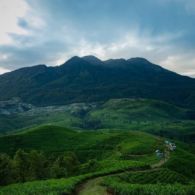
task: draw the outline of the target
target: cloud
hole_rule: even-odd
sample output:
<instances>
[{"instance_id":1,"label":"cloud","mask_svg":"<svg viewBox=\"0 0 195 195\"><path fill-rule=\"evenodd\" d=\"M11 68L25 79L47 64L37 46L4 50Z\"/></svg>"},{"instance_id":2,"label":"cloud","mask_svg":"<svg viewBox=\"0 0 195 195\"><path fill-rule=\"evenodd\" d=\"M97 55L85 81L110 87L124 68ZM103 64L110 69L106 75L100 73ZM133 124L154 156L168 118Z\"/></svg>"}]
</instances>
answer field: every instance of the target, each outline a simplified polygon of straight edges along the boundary
<instances>
[{"instance_id":1,"label":"cloud","mask_svg":"<svg viewBox=\"0 0 195 195\"><path fill-rule=\"evenodd\" d=\"M195 68L194 70L195 64L195 57L194 55L195 51L193 51L189 53L178 53L167 55L167 57L163 60L161 61L161 65L162 63L164 67L174 71L179 72L185 75L194 77L195 73Z\"/></svg>"},{"instance_id":2,"label":"cloud","mask_svg":"<svg viewBox=\"0 0 195 195\"><path fill-rule=\"evenodd\" d=\"M0 66L0 75L10 71L9 69L1 68Z\"/></svg>"},{"instance_id":3,"label":"cloud","mask_svg":"<svg viewBox=\"0 0 195 195\"><path fill-rule=\"evenodd\" d=\"M75 0L1 0L0 5L0 21L4 28L0 28L0 67L6 69L11 70L30 65L41 64L55 65L60 64L69 58L75 55L80 55L80 56L92 54L102 59L115 58L128 58L137 56L144 57L154 62L179 73L192 73L195 69L195 63L193 55L195 48L195 35L194 0L146 0L141 2L137 1L121 0L106 1L100 0L85 0L81 1ZM11 21L7 24L5 21Z\"/></svg>"},{"instance_id":4,"label":"cloud","mask_svg":"<svg viewBox=\"0 0 195 195\"><path fill-rule=\"evenodd\" d=\"M13 32L16 34L25 35L26 33L26 31L19 26L17 24L17 18L20 17L24 17L27 12L28 12L29 8L28 4L24 1L26 0L1 0L0 5L0 15L1 13L0 22L1 26L0 35L0 45L7 44L11 44L13 40L11 38L8 34Z\"/></svg>"}]
</instances>

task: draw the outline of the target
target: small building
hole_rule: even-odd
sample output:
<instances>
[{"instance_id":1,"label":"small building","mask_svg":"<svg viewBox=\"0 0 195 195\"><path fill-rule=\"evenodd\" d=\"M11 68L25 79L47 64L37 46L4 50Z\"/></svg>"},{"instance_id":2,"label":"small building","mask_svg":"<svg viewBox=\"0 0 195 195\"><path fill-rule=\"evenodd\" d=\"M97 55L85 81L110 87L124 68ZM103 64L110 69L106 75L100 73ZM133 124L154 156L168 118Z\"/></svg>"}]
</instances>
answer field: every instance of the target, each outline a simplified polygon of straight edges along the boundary
<instances>
[{"instance_id":1,"label":"small building","mask_svg":"<svg viewBox=\"0 0 195 195\"><path fill-rule=\"evenodd\" d=\"M167 147L170 151L172 151L176 150L176 146L175 143L173 143L167 140L165 140L165 143Z\"/></svg>"},{"instance_id":2,"label":"small building","mask_svg":"<svg viewBox=\"0 0 195 195\"><path fill-rule=\"evenodd\" d=\"M169 146L170 150L172 151L176 150L176 145L174 143L170 143Z\"/></svg>"},{"instance_id":3,"label":"small building","mask_svg":"<svg viewBox=\"0 0 195 195\"><path fill-rule=\"evenodd\" d=\"M165 140L165 144L169 144L170 142L167 140Z\"/></svg>"}]
</instances>

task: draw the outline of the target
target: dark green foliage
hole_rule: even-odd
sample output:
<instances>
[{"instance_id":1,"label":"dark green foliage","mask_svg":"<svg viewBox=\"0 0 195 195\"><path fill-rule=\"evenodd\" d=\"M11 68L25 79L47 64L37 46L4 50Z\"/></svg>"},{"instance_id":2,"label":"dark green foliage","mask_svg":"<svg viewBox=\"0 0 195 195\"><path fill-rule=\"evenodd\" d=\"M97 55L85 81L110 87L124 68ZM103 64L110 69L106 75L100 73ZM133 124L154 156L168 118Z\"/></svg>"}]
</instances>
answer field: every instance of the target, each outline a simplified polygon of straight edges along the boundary
<instances>
[{"instance_id":1,"label":"dark green foliage","mask_svg":"<svg viewBox=\"0 0 195 195\"><path fill-rule=\"evenodd\" d=\"M56 178L60 178L69 176L75 174L77 167L79 164L79 162L75 154L71 153L67 154L69 155L61 155L56 159L51 167L51 177Z\"/></svg>"},{"instance_id":2,"label":"dark green foliage","mask_svg":"<svg viewBox=\"0 0 195 195\"><path fill-rule=\"evenodd\" d=\"M30 151L29 156L29 168L30 178L33 180L38 180L46 178L48 175L47 171L49 170L49 166L47 169L48 164L48 160L43 153L39 152L35 150L31 150L33 151Z\"/></svg>"},{"instance_id":3,"label":"dark green foliage","mask_svg":"<svg viewBox=\"0 0 195 195\"><path fill-rule=\"evenodd\" d=\"M65 165L66 165L66 161L64 160L63 156L60 156L60 158L59 156L53 164L51 168L51 173L52 177L56 178L67 177L68 173L67 175L67 169Z\"/></svg>"},{"instance_id":4,"label":"dark green foliage","mask_svg":"<svg viewBox=\"0 0 195 195\"><path fill-rule=\"evenodd\" d=\"M24 182L28 180L27 178L29 177L29 167L30 163L29 158L27 153L20 149L19 149L16 153L14 157L14 165L15 171L16 181L20 182Z\"/></svg>"},{"instance_id":5,"label":"dark green foliage","mask_svg":"<svg viewBox=\"0 0 195 195\"><path fill-rule=\"evenodd\" d=\"M179 75L170 71L164 69L159 66L153 64L142 58L137 58L126 60L121 59L115 60L109 60L104 62L99 60L95 62L84 58L74 57L63 65L58 67L48 67L41 65L28 68L23 68L0 76L0 100L5 100L10 99L13 97L20 97L23 101L37 105L58 105L76 102L83 102L107 100L111 98L122 98L126 97L159 99L183 106L191 107L195 107L195 80L191 78Z\"/></svg>"},{"instance_id":6,"label":"dark green foliage","mask_svg":"<svg viewBox=\"0 0 195 195\"><path fill-rule=\"evenodd\" d=\"M21 149L17 150L12 160L8 155L4 154L0 154L0 172L1 180L0 185L5 185L10 183L23 182L34 180L39 180L49 178L60 178L69 176L74 174L77 169L79 162L77 159L76 155L73 153L67 153L63 155L57 155L57 156L52 158L52 159L45 155L41 152L35 150L29 151L31 152L26 152Z\"/></svg>"},{"instance_id":7,"label":"dark green foliage","mask_svg":"<svg viewBox=\"0 0 195 195\"><path fill-rule=\"evenodd\" d=\"M93 172L95 170L97 170L100 165L100 162L96 161L98 160L92 159L90 160L86 163L82 164L79 169L79 171L82 175L84 173Z\"/></svg>"},{"instance_id":8,"label":"dark green foliage","mask_svg":"<svg viewBox=\"0 0 195 195\"><path fill-rule=\"evenodd\" d=\"M145 169L148 167L143 163L134 162L130 162L125 165L127 166L121 166L121 165L110 167L110 169L106 169L96 172L86 174L67 178L57 179L52 179L48 180L40 181L27 182L18 184L14 184L3 187L0 188L0 194L7 195L13 194L16 195L27 195L38 194L43 195L41 194L51 195L68 194L72 194L77 186L82 182L88 180L86 179L91 179L95 177L105 176L111 174L112 174L126 170L137 170Z\"/></svg>"},{"instance_id":9,"label":"dark green foliage","mask_svg":"<svg viewBox=\"0 0 195 195\"><path fill-rule=\"evenodd\" d=\"M12 161L8 155L6 154L0 154L0 185L5 185L12 182L13 180L13 168Z\"/></svg>"}]
</instances>

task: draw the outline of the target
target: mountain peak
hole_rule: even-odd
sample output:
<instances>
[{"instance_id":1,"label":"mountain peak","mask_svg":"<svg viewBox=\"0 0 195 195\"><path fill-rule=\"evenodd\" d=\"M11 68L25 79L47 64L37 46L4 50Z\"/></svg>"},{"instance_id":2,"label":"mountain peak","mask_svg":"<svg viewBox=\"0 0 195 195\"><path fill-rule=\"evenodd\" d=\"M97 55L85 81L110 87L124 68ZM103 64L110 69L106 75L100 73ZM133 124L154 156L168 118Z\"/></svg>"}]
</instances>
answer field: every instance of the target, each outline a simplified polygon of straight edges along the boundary
<instances>
[{"instance_id":1,"label":"mountain peak","mask_svg":"<svg viewBox=\"0 0 195 195\"><path fill-rule=\"evenodd\" d=\"M88 56L84 56L81 58L88 62L92 64L98 65L103 63L100 59L95 56L91 55L86 55Z\"/></svg>"},{"instance_id":2,"label":"mountain peak","mask_svg":"<svg viewBox=\"0 0 195 195\"><path fill-rule=\"evenodd\" d=\"M65 65L71 64L69 65L77 63L81 61L83 61L83 59L78 56L74 56L72 57L66 61L64 62L66 63L62 64L62 66Z\"/></svg>"},{"instance_id":3,"label":"mountain peak","mask_svg":"<svg viewBox=\"0 0 195 195\"><path fill-rule=\"evenodd\" d=\"M126 61L132 62L143 63L147 64L145 63L149 64L147 63L151 64L151 61L150 63L147 59L140 57L133 57L135 58L131 58Z\"/></svg>"},{"instance_id":4,"label":"mountain peak","mask_svg":"<svg viewBox=\"0 0 195 195\"><path fill-rule=\"evenodd\" d=\"M73 61L77 61L81 59L79 56L74 56L72 57L66 61L66 63L69 62Z\"/></svg>"}]
</instances>

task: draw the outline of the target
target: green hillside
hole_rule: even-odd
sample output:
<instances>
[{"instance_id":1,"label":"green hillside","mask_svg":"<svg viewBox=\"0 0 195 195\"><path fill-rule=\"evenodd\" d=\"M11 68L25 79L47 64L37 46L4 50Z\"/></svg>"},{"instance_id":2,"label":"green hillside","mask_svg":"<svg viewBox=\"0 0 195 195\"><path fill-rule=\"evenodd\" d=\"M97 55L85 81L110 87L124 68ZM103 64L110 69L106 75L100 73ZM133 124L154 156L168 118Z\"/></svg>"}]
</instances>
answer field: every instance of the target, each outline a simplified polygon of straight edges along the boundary
<instances>
[{"instance_id":1,"label":"green hillside","mask_svg":"<svg viewBox=\"0 0 195 195\"><path fill-rule=\"evenodd\" d=\"M190 111L182 108L177 107L171 104L155 100L143 99L112 99L106 102L86 103L80 103L61 106L39 107L35 107L28 111L16 114L6 115L0 115L0 131L1 133L29 127L35 127L38 125L44 125L46 124L72 128L77 129L106 129L104 128L116 129L120 128L121 129L142 130L150 128L150 126L156 126L160 124L168 125L179 121L187 123L192 127L195 126L195 124L193 121L189 121L191 118Z\"/></svg>"},{"instance_id":2,"label":"green hillside","mask_svg":"<svg viewBox=\"0 0 195 195\"><path fill-rule=\"evenodd\" d=\"M5 136L0 137L0 152L12 154L19 148L26 150L31 150L33 149L40 150L49 154L54 153L58 153L67 151L72 151L76 153L79 157L79 159L83 160L95 158L98 159L110 158L112 156L118 156L127 151L133 154L140 153L139 149L143 150L140 152L146 154L153 153L158 144L162 141L151 135L139 132L115 131L75 131L60 127L52 126L42 126L36 128L30 129L16 134Z\"/></svg>"},{"instance_id":3,"label":"green hillside","mask_svg":"<svg viewBox=\"0 0 195 195\"><path fill-rule=\"evenodd\" d=\"M135 132L121 131L76 131L61 127L53 126L40 126L40 127L29 129L19 133L0 137L0 165L1 169L0 176L5 178L3 179L0 184L3 185L11 183L29 181L42 179L68 177L75 175L86 174L91 174L95 172L99 172L103 174L131 168L132 167L148 167L149 164L158 160L155 156L154 152L156 148L163 148L163 140L149 134L133 131ZM132 159L126 159L125 156L128 156L132 154ZM36 151L42 151L40 153Z\"/></svg>"},{"instance_id":4,"label":"green hillside","mask_svg":"<svg viewBox=\"0 0 195 195\"><path fill-rule=\"evenodd\" d=\"M71 194L79 183L91 178L103 176L105 179L104 183L105 187L120 194L137 193L139 190L146 194L150 192L153 188L155 193L160 192L170 194L175 190L181 190L186 193L194 192L194 186L193 182L195 173L194 165L195 155L187 151L188 145L178 142L176 151L169 153L167 161L162 161L155 156L155 149L165 150L164 139L143 132L133 131L119 131L115 130L93 131L77 131L55 126L41 126L36 128L28 129L22 132L11 135L0 137L0 152L7 153L11 155L19 148L29 151L36 149L44 152L47 157L62 155L69 152L74 152L80 163L73 175L77 175L72 177L68 176L64 179L55 179L44 181L35 181L22 184L14 184L4 187L0 187L0 194L33 194L59 194L64 193ZM163 166L151 169L148 165L152 165L161 162L158 166ZM164 187L162 190L162 184ZM109 175L116 174L112 176Z\"/></svg>"},{"instance_id":5,"label":"green hillside","mask_svg":"<svg viewBox=\"0 0 195 195\"><path fill-rule=\"evenodd\" d=\"M95 110L93 110L88 114L89 120L95 120L100 121L102 127L111 128L120 127L125 128L129 128L129 126L132 126L138 124L142 124L147 123L152 121L154 122L169 121L182 120L187 119L187 110L179 108L173 105L167 103L154 100L142 99L113 99L115 100L110 100L105 103L101 106Z\"/></svg>"},{"instance_id":6,"label":"green hillside","mask_svg":"<svg viewBox=\"0 0 195 195\"><path fill-rule=\"evenodd\" d=\"M36 108L32 110L25 112L16 114L6 115L0 115L0 132L1 134L13 131L24 128L35 127L39 125L47 124L51 124L59 126L66 127L78 128L81 122L80 121L81 119L77 116L75 116L68 111L63 106L58 108L57 109L52 107L53 108Z\"/></svg>"}]
</instances>

